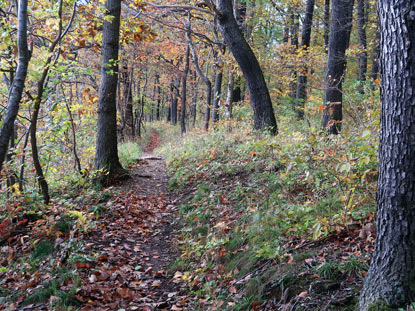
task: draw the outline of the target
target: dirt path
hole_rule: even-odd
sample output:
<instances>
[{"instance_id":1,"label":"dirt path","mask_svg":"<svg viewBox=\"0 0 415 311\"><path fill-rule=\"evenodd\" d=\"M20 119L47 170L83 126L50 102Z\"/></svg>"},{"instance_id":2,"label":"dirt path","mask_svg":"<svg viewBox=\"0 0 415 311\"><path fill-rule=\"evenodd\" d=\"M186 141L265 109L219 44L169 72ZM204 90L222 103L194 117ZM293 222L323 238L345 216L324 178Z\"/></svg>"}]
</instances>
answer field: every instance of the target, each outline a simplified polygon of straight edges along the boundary
<instances>
[{"instance_id":1,"label":"dirt path","mask_svg":"<svg viewBox=\"0 0 415 311\"><path fill-rule=\"evenodd\" d=\"M168 181L167 171L162 157L151 154L144 154L145 160L138 161L137 167L130 171L132 178L114 189L114 197L108 204L108 211L104 213L97 229L86 243L86 248L93 252L98 259L96 263L90 264L86 263L82 278L89 283L77 294L77 298L83 302L82 310L185 310L189 310L187 306L189 301L183 290L180 278L174 277L175 272L170 269L172 265L179 256L175 240L174 231L175 227L174 220L176 209L173 196L169 194L166 186ZM147 151L152 152L159 142L158 135L155 131L151 136Z\"/></svg>"}]
</instances>

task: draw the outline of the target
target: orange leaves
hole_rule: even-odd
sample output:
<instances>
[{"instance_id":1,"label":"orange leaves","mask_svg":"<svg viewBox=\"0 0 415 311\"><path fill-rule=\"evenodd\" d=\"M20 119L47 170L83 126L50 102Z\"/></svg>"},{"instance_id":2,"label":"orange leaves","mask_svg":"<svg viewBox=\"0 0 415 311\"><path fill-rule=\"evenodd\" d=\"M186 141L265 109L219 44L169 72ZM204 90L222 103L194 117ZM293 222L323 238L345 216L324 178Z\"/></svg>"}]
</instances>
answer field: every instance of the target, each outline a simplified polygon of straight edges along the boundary
<instances>
[{"instance_id":1,"label":"orange leaves","mask_svg":"<svg viewBox=\"0 0 415 311\"><path fill-rule=\"evenodd\" d=\"M156 32L151 31L151 27L141 22L139 24L135 24L132 22L128 22L130 23L124 23L122 24L121 35L121 41L127 44L134 42L138 42L145 41L149 42L154 40L157 36Z\"/></svg>"}]
</instances>

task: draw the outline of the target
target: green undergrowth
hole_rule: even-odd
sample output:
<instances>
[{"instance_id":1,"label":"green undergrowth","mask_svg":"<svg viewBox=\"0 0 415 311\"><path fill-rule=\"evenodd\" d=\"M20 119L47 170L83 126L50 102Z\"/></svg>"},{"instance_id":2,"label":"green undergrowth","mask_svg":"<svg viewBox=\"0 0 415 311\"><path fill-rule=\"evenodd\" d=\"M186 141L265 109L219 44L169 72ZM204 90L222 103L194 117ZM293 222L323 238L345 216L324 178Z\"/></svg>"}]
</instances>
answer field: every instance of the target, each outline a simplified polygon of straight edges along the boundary
<instances>
[{"instance_id":1,"label":"green undergrowth","mask_svg":"<svg viewBox=\"0 0 415 311\"><path fill-rule=\"evenodd\" d=\"M307 292L304 297L314 295L309 290L310 285L317 280L333 280L337 284L346 279L354 282L357 289L367 267L365 252L343 246L329 246L327 250L322 249L324 239L338 236L350 240L357 239L361 228L373 219L377 174L377 133L378 123L374 122L364 130L345 128L341 136L331 137L313 128L294 129L289 119L280 121L280 133L276 137L252 131L249 124L219 124L208 133L201 131L193 131L181 140L165 145L161 150L166 157L171 176L169 186L171 190L187 195L180 208L183 225L181 231L182 241L182 255L175 266L186 272L184 277L188 282L194 294L200 297L198 308L203 309L206 303L225 310L247 310L271 300L293 299L303 292ZM290 298L284 298L284 289L290 288ZM338 256L343 250L348 256ZM333 290L338 290L337 285L333 285Z\"/></svg>"},{"instance_id":2,"label":"green undergrowth","mask_svg":"<svg viewBox=\"0 0 415 311\"><path fill-rule=\"evenodd\" d=\"M127 142L120 143L118 147L119 159L123 167L127 167L136 163L137 159L139 159L141 152L142 147L140 146L138 142L134 141L127 141Z\"/></svg>"}]
</instances>

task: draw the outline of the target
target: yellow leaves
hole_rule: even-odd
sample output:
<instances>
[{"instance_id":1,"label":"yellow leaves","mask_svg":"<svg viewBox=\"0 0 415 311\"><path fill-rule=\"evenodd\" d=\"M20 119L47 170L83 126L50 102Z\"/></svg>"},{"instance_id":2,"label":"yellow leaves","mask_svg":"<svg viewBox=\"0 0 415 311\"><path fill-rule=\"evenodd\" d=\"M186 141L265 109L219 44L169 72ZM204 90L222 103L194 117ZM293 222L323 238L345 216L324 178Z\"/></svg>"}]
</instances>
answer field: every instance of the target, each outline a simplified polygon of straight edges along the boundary
<instances>
[{"instance_id":1,"label":"yellow leaves","mask_svg":"<svg viewBox=\"0 0 415 311\"><path fill-rule=\"evenodd\" d=\"M68 211L70 214L76 217L77 217L78 224L83 230L85 233L87 230L86 226L87 218L81 213L83 212L75 211Z\"/></svg>"},{"instance_id":2,"label":"yellow leaves","mask_svg":"<svg viewBox=\"0 0 415 311\"><path fill-rule=\"evenodd\" d=\"M8 47L9 46L6 41L1 41L0 44L0 50L6 50Z\"/></svg>"},{"instance_id":3,"label":"yellow leaves","mask_svg":"<svg viewBox=\"0 0 415 311\"><path fill-rule=\"evenodd\" d=\"M17 195L21 195L20 188L19 190L19 185L20 184L16 183L14 184L13 184L11 188L12 188L14 193Z\"/></svg>"},{"instance_id":4,"label":"yellow leaves","mask_svg":"<svg viewBox=\"0 0 415 311\"><path fill-rule=\"evenodd\" d=\"M148 35L148 39L151 41L154 40L157 36L155 33L151 33Z\"/></svg>"}]
</instances>

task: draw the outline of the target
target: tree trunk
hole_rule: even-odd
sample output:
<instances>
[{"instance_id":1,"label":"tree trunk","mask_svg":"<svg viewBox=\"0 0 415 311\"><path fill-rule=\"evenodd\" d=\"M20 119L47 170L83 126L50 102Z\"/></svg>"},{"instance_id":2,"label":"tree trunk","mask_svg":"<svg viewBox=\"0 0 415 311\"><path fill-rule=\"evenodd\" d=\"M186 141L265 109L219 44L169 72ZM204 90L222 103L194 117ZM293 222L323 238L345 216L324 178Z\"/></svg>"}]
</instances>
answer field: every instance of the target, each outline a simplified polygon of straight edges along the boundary
<instances>
[{"instance_id":1,"label":"tree trunk","mask_svg":"<svg viewBox=\"0 0 415 311\"><path fill-rule=\"evenodd\" d=\"M182 84L181 105L181 118L180 122L181 126L181 132L182 134L186 133L186 107L187 87L187 77L189 70L189 65L190 49L188 45L187 47L185 57L185 67L182 76Z\"/></svg>"},{"instance_id":2,"label":"tree trunk","mask_svg":"<svg viewBox=\"0 0 415 311\"><path fill-rule=\"evenodd\" d=\"M39 97L39 93L35 101L30 125L30 139L32 151L32 158L36 173L39 185L43 198L45 204L49 203L50 199L47 182L44 176L42 168L40 162L37 144L36 132L37 128L37 123L43 91L43 80L40 87L40 81L38 88L42 88Z\"/></svg>"},{"instance_id":3,"label":"tree trunk","mask_svg":"<svg viewBox=\"0 0 415 311\"><path fill-rule=\"evenodd\" d=\"M66 99L66 97L64 92L64 88L62 86L62 93L65 99L65 106L67 110L71 126L72 134L72 142L73 148L72 146L74 158L74 165L76 169L77 169L80 175L84 175L82 171L81 166L80 160L78 156L77 149L76 134L76 130L74 121L71 109L70 110L70 106L72 102L73 97L72 88L70 88L70 94L69 105Z\"/></svg>"},{"instance_id":4,"label":"tree trunk","mask_svg":"<svg viewBox=\"0 0 415 311\"><path fill-rule=\"evenodd\" d=\"M111 17L111 21L104 19L103 29L102 56L102 70L101 83L99 92L98 116L95 161L95 168L99 170L104 170L108 171L108 177L111 178L118 176L124 176L127 174L119 162L117 144L116 98L118 74L119 31L120 27L121 0L106 0L105 6L106 10L106 16Z\"/></svg>"},{"instance_id":5,"label":"tree trunk","mask_svg":"<svg viewBox=\"0 0 415 311\"><path fill-rule=\"evenodd\" d=\"M242 71L246 80L250 96L251 105L254 111L254 128L262 130L267 129L273 134L277 134L277 126L271 100L269 93L261 68L255 55L243 36L233 16L232 4L232 0L218 0L218 8L220 13L219 20L220 29L225 40Z\"/></svg>"},{"instance_id":6,"label":"tree trunk","mask_svg":"<svg viewBox=\"0 0 415 311\"><path fill-rule=\"evenodd\" d=\"M74 5L72 16L64 32L62 28L62 16L63 0L60 0L58 13L59 17L59 25L58 32L54 40L49 47L49 55L44 65L44 68L40 78L37 84L37 92L36 97L34 100L32 116L30 122L30 139L32 150L32 158L36 173L39 185L43 198L45 204L48 204L50 200L48 189L48 185L44 175L40 161L36 137L38 116L40 111L40 107L43 97L44 91L47 87L49 76L48 76L53 55L57 46L70 27L76 12L76 2ZM60 54L60 49L57 50L53 63L55 66Z\"/></svg>"},{"instance_id":7,"label":"tree trunk","mask_svg":"<svg viewBox=\"0 0 415 311\"><path fill-rule=\"evenodd\" d=\"M372 62L371 79L374 81L378 79L379 67L379 63L380 43L380 38L379 21L378 23L378 28L376 32L376 36L375 40L373 44L373 51Z\"/></svg>"},{"instance_id":8,"label":"tree trunk","mask_svg":"<svg viewBox=\"0 0 415 311\"><path fill-rule=\"evenodd\" d=\"M209 128L212 102L212 85L210 80L208 78L206 82L205 80L206 88L206 107L205 111L204 128L207 132ZM206 67L206 77L208 77L209 73L209 65L207 62Z\"/></svg>"},{"instance_id":9,"label":"tree trunk","mask_svg":"<svg viewBox=\"0 0 415 311\"><path fill-rule=\"evenodd\" d=\"M325 90L325 103L327 106L323 113L322 126L328 129L330 134L337 134L341 131L342 113L342 83L344 78L344 74L346 66L346 57L345 52L349 45L350 36L352 25L352 17L354 0L332 0L332 7L331 22L329 43L328 60L326 69Z\"/></svg>"},{"instance_id":10,"label":"tree trunk","mask_svg":"<svg viewBox=\"0 0 415 311\"><path fill-rule=\"evenodd\" d=\"M357 5L357 13L358 21L357 28L358 26L359 44L359 54L358 58L359 66L359 76L358 78L360 82L359 89L360 93L364 93L363 87L362 83L366 80L367 68L367 43L366 30L367 20L366 15L367 17L366 10L366 0L358 0Z\"/></svg>"},{"instance_id":11,"label":"tree trunk","mask_svg":"<svg viewBox=\"0 0 415 311\"><path fill-rule=\"evenodd\" d=\"M15 148L15 141L17 137L17 124L15 124L12 134L10 138L10 147L7 153L6 158L6 162L8 162L12 160L14 154ZM19 182L17 174L12 170L8 170L10 171L6 174L7 178L6 183L8 188L10 188L14 186L15 184ZM12 188L13 193L15 189Z\"/></svg>"},{"instance_id":12,"label":"tree trunk","mask_svg":"<svg viewBox=\"0 0 415 311\"><path fill-rule=\"evenodd\" d=\"M217 66L216 71L215 77L214 94L213 102L212 117L213 122L215 122L219 121L219 103L221 95L221 90L223 74L221 66Z\"/></svg>"},{"instance_id":13,"label":"tree trunk","mask_svg":"<svg viewBox=\"0 0 415 311\"><path fill-rule=\"evenodd\" d=\"M125 68L124 77L124 93L125 111L124 115L125 125L127 129L127 133L126 134L131 137L134 137L135 133L134 126L133 100L133 68L131 68L130 73L128 69L129 68Z\"/></svg>"},{"instance_id":14,"label":"tree trunk","mask_svg":"<svg viewBox=\"0 0 415 311\"><path fill-rule=\"evenodd\" d=\"M286 15L285 17L283 16L284 25L283 32L283 43L285 44L289 42L290 32L290 20ZM290 10L289 8L287 14L288 14Z\"/></svg>"},{"instance_id":15,"label":"tree trunk","mask_svg":"<svg viewBox=\"0 0 415 311\"><path fill-rule=\"evenodd\" d=\"M159 75L157 73L156 77L157 93L157 99L156 116L156 120L159 121L160 119L161 100L162 95L161 92L161 88L159 79Z\"/></svg>"},{"instance_id":16,"label":"tree trunk","mask_svg":"<svg viewBox=\"0 0 415 311\"><path fill-rule=\"evenodd\" d=\"M181 78L179 74L176 79L176 81L174 85L173 96L173 100L171 106L171 121L172 125L176 125L177 123L177 108L179 95L179 91L181 80Z\"/></svg>"},{"instance_id":17,"label":"tree trunk","mask_svg":"<svg viewBox=\"0 0 415 311\"><path fill-rule=\"evenodd\" d=\"M226 113L226 117L229 119L232 118L232 113L233 97L234 77L232 70L229 70L228 78L227 91L227 96L225 106Z\"/></svg>"},{"instance_id":18,"label":"tree trunk","mask_svg":"<svg viewBox=\"0 0 415 311\"><path fill-rule=\"evenodd\" d=\"M197 54L194 48L191 38L190 20L188 26L187 24L187 29L186 33L188 44L191 50L194 67L199 78L203 80L206 85L206 110L204 124L204 129L207 131L209 127L210 115L210 109L212 102L212 87L211 82L208 77L208 74L209 64L206 64L206 74L203 74L199 65L198 58Z\"/></svg>"},{"instance_id":19,"label":"tree trunk","mask_svg":"<svg viewBox=\"0 0 415 311\"><path fill-rule=\"evenodd\" d=\"M167 122L171 122L171 111L172 107L171 107L173 102L174 86L174 81L173 78L170 84L170 104L167 108L167 113L166 120Z\"/></svg>"},{"instance_id":20,"label":"tree trunk","mask_svg":"<svg viewBox=\"0 0 415 311\"><path fill-rule=\"evenodd\" d=\"M154 79L153 88L152 96L151 101L150 108L151 106L150 113L149 121L152 122L154 121L154 104L156 101L157 82L157 74L156 74Z\"/></svg>"},{"instance_id":21,"label":"tree trunk","mask_svg":"<svg viewBox=\"0 0 415 311\"><path fill-rule=\"evenodd\" d=\"M9 142L14 129L14 123L18 113L20 101L21 100L24 89L30 57L27 40L27 8L28 0L19 0L18 21L18 64L16 74L11 87L7 104L7 111L0 130L0 171L1 171L3 163L6 157Z\"/></svg>"},{"instance_id":22,"label":"tree trunk","mask_svg":"<svg viewBox=\"0 0 415 311\"><path fill-rule=\"evenodd\" d=\"M329 38L330 28L330 0L325 0L324 5L324 40L325 52L328 53Z\"/></svg>"},{"instance_id":23,"label":"tree trunk","mask_svg":"<svg viewBox=\"0 0 415 311\"><path fill-rule=\"evenodd\" d=\"M20 162L19 182L19 190L22 192L24 189L24 183L23 185L24 177L25 162L26 156L26 149L28 144L30 133L30 126L25 135L25 139L23 144L22 153L21 151L22 154Z\"/></svg>"},{"instance_id":24,"label":"tree trunk","mask_svg":"<svg viewBox=\"0 0 415 311\"><path fill-rule=\"evenodd\" d=\"M138 136L139 137L141 137L141 126L143 125L144 111L145 102L146 94L146 90L148 82L148 77L147 72L146 72L143 86L141 90L141 94L140 103L141 107L139 115L140 116L136 118L136 125Z\"/></svg>"},{"instance_id":25,"label":"tree trunk","mask_svg":"<svg viewBox=\"0 0 415 311\"><path fill-rule=\"evenodd\" d=\"M297 7L293 8L290 15L290 31L291 51L292 55L297 55L298 45L298 38L299 20L299 16L297 12ZM295 68L296 64L289 66L291 67L290 71L290 81L291 79L289 86L290 89L289 96L294 99L296 98L297 80L297 72Z\"/></svg>"},{"instance_id":26,"label":"tree trunk","mask_svg":"<svg viewBox=\"0 0 415 311\"><path fill-rule=\"evenodd\" d=\"M381 38L380 64L381 68L381 123L379 157L379 174L377 200L377 229L375 249L360 298L359 311L378 310L396 310L400 307L405 308L412 301L415 295L415 186L415 125L415 18L414 1L401 1L398 6L395 1L381 0L377 2L380 20Z\"/></svg>"},{"instance_id":27,"label":"tree trunk","mask_svg":"<svg viewBox=\"0 0 415 311\"><path fill-rule=\"evenodd\" d=\"M300 76L298 77L298 81L296 93L298 108L296 109L298 118L303 120L304 114L304 105L307 99L307 72L308 74L307 58L308 50L310 45L312 24L314 9L314 0L307 0L306 8L306 12L303 24L301 45L304 52L305 57L305 61L300 71Z\"/></svg>"},{"instance_id":28,"label":"tree trunk","mask_svg":"<svg viewBox=\"0 0 415 311\"><path fill-rule=\"evenodd\" d=\"M191 111L192 125L193 129L195 127L197 112L198 90L199 91L198 87L198 83L196 71L194 71L193 74L193 85L192 89L193 89L192 100Z\"/></svg>"}]
</instances>

